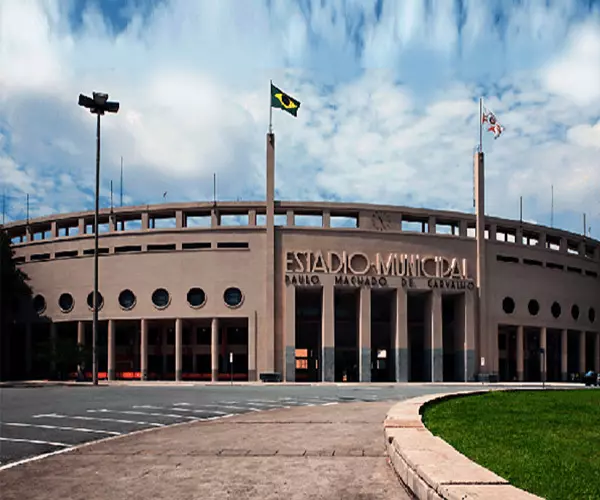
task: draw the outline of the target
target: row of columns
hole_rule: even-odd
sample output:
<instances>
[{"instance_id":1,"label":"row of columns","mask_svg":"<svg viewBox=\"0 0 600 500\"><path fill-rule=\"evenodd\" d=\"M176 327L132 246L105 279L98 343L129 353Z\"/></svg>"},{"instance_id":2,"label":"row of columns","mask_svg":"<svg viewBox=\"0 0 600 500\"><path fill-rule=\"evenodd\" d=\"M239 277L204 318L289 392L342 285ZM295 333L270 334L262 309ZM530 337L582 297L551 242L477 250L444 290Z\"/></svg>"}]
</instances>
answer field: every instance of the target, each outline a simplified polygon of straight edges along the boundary
<instances>
[{"instance_id":1,"label":"row of columns","mask_svg":"<svg viewBox=\"0 0 600 500\"><path fill-rule=\"evenodd\" d=\"M517 377L519 381L524 381L524 327L520 324L517 328L516 350L517 360ZM566 382L568 374L568 330L564 329L561 332L561 376ZM586 331L579 331L579 361L578 372L585 372L586 368ZM542 356L541 363L541 375L545 379L547 371L547 327L540 327L540 349L544 349L546 355ZM594 370L600 373L600 333L596 333L594 337Z\"/></svg>"},{"instance_id":2,"label":"row of columns","mask_svg":"<svg viewBox=\"0 0 600 500\"><path fill-rule=\"evenodd\" d=\"M392 324L393 331L392 346L394 353L394 373L396 382L405 382L409 380L409 349L408 334L407 293L404 288L398 287L393 291ZM443 381L443 334L442 311L442 293L438 290L432 290L429 294L428 313L425 326L425 348L428 353L425 363L433 381ZM325 382L333 382L335 377L335 285L324 283L322 289L321 348L321 379ZM371 382L371 288L361 287L358 311L359 382ZM289 285L286 289L285 312L285 379L290 382L295 381L296 308L296 288ZM474 353L475 311L472 293L466 292L464 296L463 308L460 320L461 337L467 341L460 344L467 352L467 363L468 379L472 378L474 373Z\"/></svg>"},{"instance_id":3,"label":"row of columns","mask_svg":"<svg viewBox=\"0 0 600 500\"><path fill-rule=\"evenodd\" d=\"M219 318L212 318L211 323L211 381L217 381L219 374L219 333L220 323ZM116 320L108 320L108 341L107 350L108 380L116 380ZM148 329L149 321L145 319L140 319L140 374L141 380L148 380ZM183 334L183 319L177 318L175 322L175 381L182 381L183 355L183 344L182 340ZM256 330L254 322L248 321L248 372L249 380L254 380L256 376ZM27 373L31 373L32 367L31 351L32 346L31 337L31 328L29 324L26 335L26 347L27 351L26 362ZM77 343L85 346L85 322L77 321ZM50 336L51 348L55 353L57 341L57 323L50 323ZM51 371L55 370L54 356L52 356Z\"/></svg>"}]
</instances>

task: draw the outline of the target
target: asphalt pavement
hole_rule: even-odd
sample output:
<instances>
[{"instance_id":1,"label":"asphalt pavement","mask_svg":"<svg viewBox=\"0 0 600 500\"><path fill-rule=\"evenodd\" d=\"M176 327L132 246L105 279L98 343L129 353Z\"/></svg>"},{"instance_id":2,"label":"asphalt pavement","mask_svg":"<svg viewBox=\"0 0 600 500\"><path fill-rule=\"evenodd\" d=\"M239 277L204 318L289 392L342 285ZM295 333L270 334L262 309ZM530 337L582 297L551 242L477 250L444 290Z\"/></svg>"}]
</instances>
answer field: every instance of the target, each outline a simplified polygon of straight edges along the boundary
<instances>
[{"instance_id":1,"label":"asphalt pavement","mask_svg":"<svg viewBox=\"0 0 600 500\"><path fill-rule=\"evenodd\" d=\"M82 385L31 387L0 387L0 471L24 460L70 449L87 442L128 434L145 429L167 427L177 423L217 420L248 413L257 413L280 408L320 406L354 402L396 401L431 393L482 388L481 384L466 385L420 384L360 385L316 385L312 386L290 385L200 385L184 386L174 385L102 385L98 386Z\"/></svg>"}]
</instances>

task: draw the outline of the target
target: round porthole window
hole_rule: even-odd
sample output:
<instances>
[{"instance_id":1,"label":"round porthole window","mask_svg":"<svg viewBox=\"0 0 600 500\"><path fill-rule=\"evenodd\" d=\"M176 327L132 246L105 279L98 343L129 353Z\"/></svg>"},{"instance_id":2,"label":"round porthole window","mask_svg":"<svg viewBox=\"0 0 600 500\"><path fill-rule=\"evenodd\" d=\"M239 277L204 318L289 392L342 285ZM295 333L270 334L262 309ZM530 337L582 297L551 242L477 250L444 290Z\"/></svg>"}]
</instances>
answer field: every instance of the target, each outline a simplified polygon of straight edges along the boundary
<instances>
[{"instance_id":1,"label":"round porthole window","mask_svg":"<svg viewBox=\"0 0 600 500\"><path fill-rule=\"evenodd\" d=\"M194 308L198 308L203 306L206 301L206 295L202 288L194 287L189 290L187 294L187 300L190 306Z\"/></svg>"},{"instance_id":2,"label":"round porthole window","mask_svg":"<svg viewBox=\"0 0 600 500\"><path fill-rule=\"evenodd\" d=\"M93 291L88 294L87 299L87 304L89 308L93 310L94 302L94 293ZM98 291L98 299L97 297L98 303L98 312L103 306L103 298L102 294Z\"/></svg>"},{"instance_id":3,"label":"round porthole window","mask_svg":"<svg viewBox=\"0 0 600 500\"><path fill-rule=\"evenodd\" d=\"M162 288L157 288L153 293L151 298L153 303L156 308L160 309L164 309L169 306L170 300L170 294L166 289Z\"/></svg>"},{"instance_id":4,"label":"round porthole window","mask_svg":"<svg viewBox=\"0 0 600 500\"><path fill-rule=\"evenodd\" d=\"M571 314L573 319L576 320L579 318L580 314L580 310L578 305L574 304L571 309Z\"/></svg>"},{"instance_id":5,"label":"round porthole window","mask_svg":"<svg viewBox=\"0 0 600 500\"><path fill-rule=\"evenodd\" d=\"M67 313L71 311L72 310L74 305L74 301L73 296L69 293L64 293L59 296L58 304L60 309L63 313Z\"/></svg>"},{"instance_id":6,"label":"round porthole window","mask_svg":"<svg viewBox=\"0 0 600 500\"><path fill-rule=\"evenodd\" d=\"M131 310L135 306L136 302L136 296L130 289L126 289L119 293L118 301L121 308L125 310Z\"/></svg>"},{"instance_id":7,"label":"round porthole window","mask_svg":"<svg viewBox=\"0 0 600 500\"><path fill-rule=\"evenodd\" d=\"M45 298L41 295L37 294L33 299L32 305L34 310L37 314L41 314L45 311L46 307L46 302Z\"/></svg>"},{"instance_id":8,"label":"round porthole window","mask_svg":"<svg viewBox=\"0 0 600 500\"><path fill-rule=\"evenodd\" d=\"M594 308L590 308L588 312L588 317L590 322L593 323L594 323L596 318L596 314Z\"/></svg>"},{"instance_id":9,"label":"round porthole window","mask_svg":"<svg viewBox=\"0 0 600 500\"><path fill-rule=\"evenodd\" d=\"M234 308L239 307L242 303L243 299L243 295L240 289L235 287L230 287L225 290L224 295L224 301L228 307Z\"/></svg>"},{"instance_id":10,"label":"round porthole window","mask_svg":"<svg viewBox=\"0 0 600 500\"><path fill-rule=\"evenodd\" d=\"M502 306L503 310L506 314L511 314L514 312L515 308L515 304L514 300L510 297L505 297L502 302Z\"/></svg>"},{"instance_id":11,"label":"round porthole window","mask_svg":"<svg viewBox=\"0 0 600 500\"><path fill-rule=\"evenodd\" d=\"M528 310L530 314L534 316L538 314L539 312L540 307L538 301L534 299L533 299L529 301L528 306Z\"/></svg>"},{"instance_id":12,"label":"round porthole window","mask_svg":"<svg viewBox=\"0 0 600 500\"><path fill-rule=\"evenodd\" d=\"M561 307L559 303L554 301L551 307L551 313L554 318L559 318L561 314Z\"/></svg>"}]
</instances>

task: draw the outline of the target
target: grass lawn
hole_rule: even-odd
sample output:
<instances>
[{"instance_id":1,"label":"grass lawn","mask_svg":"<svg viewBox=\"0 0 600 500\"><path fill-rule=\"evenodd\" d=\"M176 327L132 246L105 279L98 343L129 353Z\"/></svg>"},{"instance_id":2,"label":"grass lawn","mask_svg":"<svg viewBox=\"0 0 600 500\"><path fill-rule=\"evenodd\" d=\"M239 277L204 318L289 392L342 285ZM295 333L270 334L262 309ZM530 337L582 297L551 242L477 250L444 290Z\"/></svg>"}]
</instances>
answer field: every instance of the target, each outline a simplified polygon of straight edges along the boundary
<instances>
[{"instance_id":1,"label":"grass lawn","mask_svg":"<svg viewBox=\"0 0 600 500\"><path fill-rule=\"evenodd\" d=\"M586 390L559 390L496 392L456 398L429 405L425 408L423 418L426 427L435 435L439 436L466 456L504 478L513 485L550 500L561 500L572 499L583 500L600 499L600 390L590 389Z\"/></svg>"}]
</instances>

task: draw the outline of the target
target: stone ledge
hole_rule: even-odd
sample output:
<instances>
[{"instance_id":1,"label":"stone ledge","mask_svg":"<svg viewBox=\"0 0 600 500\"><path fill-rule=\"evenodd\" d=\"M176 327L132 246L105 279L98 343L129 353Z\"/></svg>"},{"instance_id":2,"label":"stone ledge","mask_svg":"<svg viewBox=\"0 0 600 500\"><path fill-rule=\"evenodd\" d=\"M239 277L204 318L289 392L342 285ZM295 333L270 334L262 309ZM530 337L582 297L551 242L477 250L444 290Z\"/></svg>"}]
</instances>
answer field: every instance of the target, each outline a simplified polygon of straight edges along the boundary
<instances>
[{"instance_id":1,"label":"stone ledge","mask_svg":"<svg viewBox=\"0 0 600 500\"><path fill-rule=\"evenodd\" d=\"M384 433L387 450L391 463L400 479L419 500L458 500L475 499L504 500L509 498L513 500L532 500L541 498L510 485L506 480L467 458L443 440L430 433L422 423L421 407L431 401L462 395L489 392L477 390L477 391L436 394L410 399L396 404L389 411L384 422Z\"/></svg>"}]
</instances>

